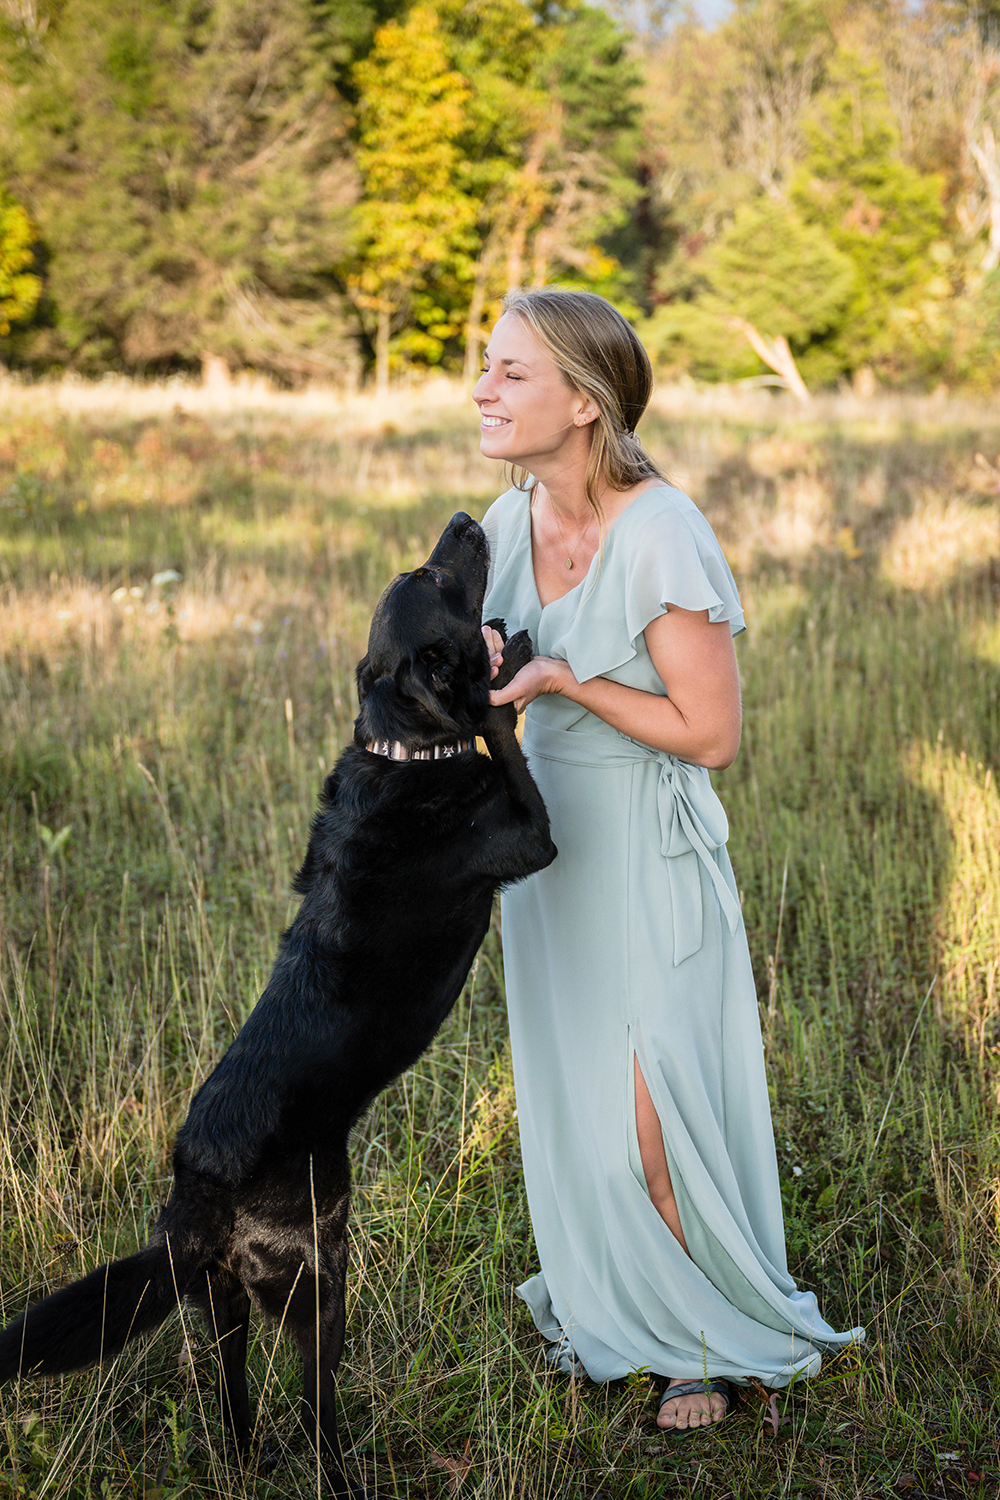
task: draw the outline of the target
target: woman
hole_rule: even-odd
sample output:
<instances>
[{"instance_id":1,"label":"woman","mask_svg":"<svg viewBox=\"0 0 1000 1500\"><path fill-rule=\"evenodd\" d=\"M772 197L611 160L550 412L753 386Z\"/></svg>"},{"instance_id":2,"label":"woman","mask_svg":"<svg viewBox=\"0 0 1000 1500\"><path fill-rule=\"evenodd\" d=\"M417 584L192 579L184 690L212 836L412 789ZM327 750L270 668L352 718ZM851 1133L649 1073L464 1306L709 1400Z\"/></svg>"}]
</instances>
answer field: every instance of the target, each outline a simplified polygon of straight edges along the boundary
<instances>
[{"instance_id":1,"label":"woman","mask_svg":"<svg viewBox=\"0 0 1000 1500\"><path fill-rule=\"evenodd\" d=\"M833 1331L788 1274L756 997L739 900L725 845L729 827L707 773L733 761L740 739L740 695L733 636L744 627L736 587L711 529L690 500L667 484L634 435L652 388L648 358L626 321L595 295L546 289L511 296L491 337L474 397L481 414L481 452L514 466L515 482L484 519L493 557L484 615L528 630L538 654L493 701L527 709L523 744L548 808L559 855L553 866L504 894L502 913L504 959L525 1180L542 1271L518 1289L551 1346L550 1362L604 1381L644 1368L666 1377L658 1426L685 1430L722 1420L735 1385L755 1378L774 1388L819 1369L821 1354L863 1336ZM502 641L486 628L491 654Z\"/></svg>"}]
</instances>

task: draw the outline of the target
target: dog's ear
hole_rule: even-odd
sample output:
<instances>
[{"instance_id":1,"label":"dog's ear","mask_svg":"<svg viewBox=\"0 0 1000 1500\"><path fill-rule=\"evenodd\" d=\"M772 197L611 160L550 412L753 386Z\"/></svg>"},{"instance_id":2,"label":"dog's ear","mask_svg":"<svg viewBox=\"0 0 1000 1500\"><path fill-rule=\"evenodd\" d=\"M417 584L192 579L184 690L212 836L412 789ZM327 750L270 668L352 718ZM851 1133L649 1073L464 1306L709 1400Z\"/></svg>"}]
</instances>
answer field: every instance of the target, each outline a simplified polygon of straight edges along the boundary
<instances>
[{"instance_id":1,"label":"dog's ear","mask_svg":"<svg viewBox=\"0 0 1000 1500\"><path fill-rule=\"evenodd\" d=\"M376 677L373 671L368 672L363 690L359 681L360 708L355 723L355 739L363 742L401 739L406 738L411 727L403 710L404 706L394 679L389 676Z\"/></svg>"},{"instance_id":2,"label":"dog's ear","mask_svg":"<svg viewBox=\"0 0 1000 1500\"><path fill-rule=\"evenodd\" d=\"M436 652L427 652L414 657L399 670L395 681L401 693L416 700L420 705L446 732L458 734L461 728L449 713L453 699L453 667L447 659Z\"/></svg>"},{"instance_id":3,"label":"dog's ear","mask_svg":"<svg viewBox=\"0 0 1000 1500\"><path fill-rule=\"evenodd\" d=\"M359 706L363 703L371 690L375 680L375 674L370 664L369 656L367 652L359 661L356 668L356 682Z\"/></svg>"}]
</instances>

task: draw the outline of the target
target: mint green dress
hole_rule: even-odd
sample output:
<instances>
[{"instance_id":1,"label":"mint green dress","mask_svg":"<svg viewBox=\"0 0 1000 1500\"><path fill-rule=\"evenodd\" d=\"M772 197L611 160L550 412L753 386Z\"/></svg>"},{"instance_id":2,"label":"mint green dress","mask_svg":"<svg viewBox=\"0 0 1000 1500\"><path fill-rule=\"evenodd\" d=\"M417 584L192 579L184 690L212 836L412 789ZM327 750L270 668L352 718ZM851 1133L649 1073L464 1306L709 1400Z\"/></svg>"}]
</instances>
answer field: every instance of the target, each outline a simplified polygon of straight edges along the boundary
<instances>
[{"instance_id":1,"label":"mint green dress","mask_svg":"<svg viewBox=\"0 0 1000 1500\"><path fill-rule=\"evenodd\" d=\"M559 857L547 868L502 895L503 954L524 1172L540 1272L517 1289L551 1346L550 1361L603 1382L642 1369L671 1378L717 1376L778 1387L819 1370L822 1355L864 1337L861 1328L838 1333L822 1319L814 1294L797 1289L787 1270L781 1204L754 983L738 894L726 848L728 823L707 771L641 745L563 697L545 694L528 706L523 747L548 808ZM645 648L644 627L673 604L744 629L737 589L713 532L691 500L665 483L638 495L612 525L585 578L563 598L541 607L532 570L528 492L512 489L495 501L484 521L493 559L483 619L502 615L510 630L527 629L537 653L566 659L580 682L598 675L655 693L666 691ZM635 1125L633 1057L637 1057L661 1125L689 1259L647 1196Z\"/></svg>"}]
</instances>

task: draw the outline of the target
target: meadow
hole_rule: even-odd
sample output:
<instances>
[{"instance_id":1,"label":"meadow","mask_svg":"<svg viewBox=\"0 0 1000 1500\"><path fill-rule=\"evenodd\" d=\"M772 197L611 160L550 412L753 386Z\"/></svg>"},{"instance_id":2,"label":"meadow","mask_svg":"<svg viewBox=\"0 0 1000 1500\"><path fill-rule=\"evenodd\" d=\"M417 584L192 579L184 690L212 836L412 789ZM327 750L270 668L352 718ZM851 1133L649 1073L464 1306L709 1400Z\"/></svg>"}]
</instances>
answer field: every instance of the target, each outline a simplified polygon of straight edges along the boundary
<instances>
[{"instance_id":1,"label":"meadow","mask_svg":"<svg viewBox=\"0 0 1000 1500\"><path fill-rule=\"evenodd\" d=\"M355 1464L386 1497L536 1500L995 1497L1000 1485L1000 410L946 397L830 396L801 409L769 391L663 390L643 424L645 443L713 521L741 585L749 627L738 646L745 701L744 745L735 766L714 778L726 807L760 997L792 1272L838 1327L866 1325L867 1342L773 1399L754 1389L721 1428L681 1437L658 1434L651 1374L600 1387L548 1373L529 1315L512 1290L535 1266L519 1161L497 929L491 933L457 1008L425 1058L380 1099L356 1134L349 1325L340 1391ZM0 385L0 1072L6 1107L0 1150L0 1310L6 1320L32 1299L141 1242L169 1186L169 1146L193 1093L257 998L295 904L291 891L322 777L352 733L355 670L376 596L394 573L420 560L454 509L481 515L501 484L480 454L468 394L446 383L375 398L129 385ZM297 1371L272 1327L257 1326L250 1362L267 1462L246 1477L227 1463L211 1389L212 1361L202 1327L180 1312L157 1337L106 1369L0 1392L0 1497L286 1497L317 1492L316 1472L296 1433Z\"/></svg>"}]
</instances>

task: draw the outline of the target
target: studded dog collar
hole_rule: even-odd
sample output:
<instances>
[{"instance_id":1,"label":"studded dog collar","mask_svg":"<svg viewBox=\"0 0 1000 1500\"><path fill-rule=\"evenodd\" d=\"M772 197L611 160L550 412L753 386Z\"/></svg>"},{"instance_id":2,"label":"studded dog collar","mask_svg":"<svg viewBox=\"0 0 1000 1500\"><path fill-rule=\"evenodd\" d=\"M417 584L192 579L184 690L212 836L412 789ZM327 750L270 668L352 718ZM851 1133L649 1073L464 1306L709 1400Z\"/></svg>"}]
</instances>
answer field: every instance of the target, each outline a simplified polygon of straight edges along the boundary
<instances>
[{"instance_id":1,"label":"studded dog collar","mask_svg":"<svg viewBox=\"0 0 1000 1500\"><path fill-rule=\"evenodd\" d=\"M450 758L473 748L473 740L463 740L450 744L438 745L424 749L412 749L401 742L371 741L367 743L366 748L369 752L400 762L412 760L438 760Z\"/></svg>"}]
</instances>

